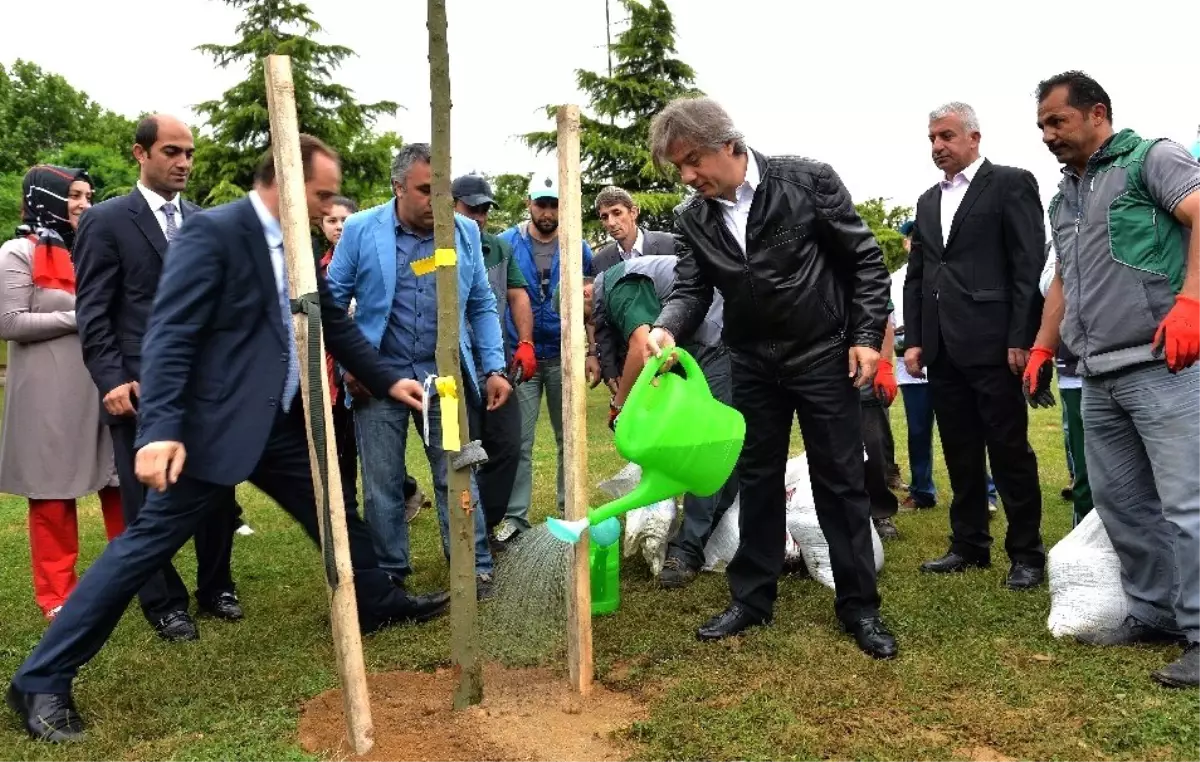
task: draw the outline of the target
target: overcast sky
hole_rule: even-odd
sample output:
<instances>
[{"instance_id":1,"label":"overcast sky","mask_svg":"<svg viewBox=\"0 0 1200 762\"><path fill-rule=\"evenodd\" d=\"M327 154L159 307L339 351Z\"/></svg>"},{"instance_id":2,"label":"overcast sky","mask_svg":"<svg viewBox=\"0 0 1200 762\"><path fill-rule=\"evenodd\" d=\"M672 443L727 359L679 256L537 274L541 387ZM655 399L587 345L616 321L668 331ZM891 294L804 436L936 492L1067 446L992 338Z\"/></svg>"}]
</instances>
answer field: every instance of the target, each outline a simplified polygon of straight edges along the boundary
<instances>
[{"instance_id":1,"label":"overcast sky","mask_svg":"<svg viewBox=\"0 0 1200 762\"><path fill-rule=\"evenodd\" d=\"M1039 79L1069 68L1082 68L1098 79L1113 98L1116 124L1150 136L1166 136L1191 146L1200 124L1199 1L1145 0L1131 6L1018 0L990 3L896 0L825 2L669 0L677 24L679 56L696 69L698 86L726 106L752 146L767 153L797 153L831 163L858 200L879 195L909 206L937 177L926 141L927 112L947 100L963 100L975 106L982 124L984 154L994 161L1033 170L1047 201L1058 179L1058 166L1040 142L1032 93ZM583 102L574 85L574 69L605 69L605 0L447 0L453 99L452 171L521 172L554 167L554 159L535 156L514 137L521 132L550 127L541 110L546 103ZM4 13L10 29L0 49L0 63L24 58L56 72L109 108L135 117L140 111L164 111L190 118L192 104L218 96L243 74L217 68L194 47L205 42L232 42L239 14L218 0L101 0L56 0L52 17L37 3L14 3ZM420 0L307 0L327 39L357 51L338 76L364 102L390 98L405 107L387 125L411 142L430 139L425 3ZM625 18L618 1L611 0L614 26Z\"/></svg>"}]
</instances>

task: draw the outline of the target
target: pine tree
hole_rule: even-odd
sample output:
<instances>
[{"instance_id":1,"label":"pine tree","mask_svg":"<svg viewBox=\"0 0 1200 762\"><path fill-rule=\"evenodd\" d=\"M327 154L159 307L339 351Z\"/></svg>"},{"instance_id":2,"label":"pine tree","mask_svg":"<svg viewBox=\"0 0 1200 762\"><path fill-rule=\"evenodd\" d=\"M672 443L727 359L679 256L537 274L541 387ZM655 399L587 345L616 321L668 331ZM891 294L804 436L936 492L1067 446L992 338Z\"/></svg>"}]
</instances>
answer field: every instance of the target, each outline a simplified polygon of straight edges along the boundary
<instances>
[{"instance_id":1,"label":"pine tree","mask_svg":"<svg viewBox=\"0 0 1200 762\"><path fill-rule=\"evenodd\" d=\"M665 0L650 0L646 6L634 0L620 0L629 14L629 25L610 47L614 60L611 76L585 70L576 70L577 86L587 95L592 115L581 116L581 173L585 206L604 185L615 184L631 192L641 211L640 222L653 229L668 229L672 208L683 199L683 188L676 180L657 171L651 160L648 142L650 121L672 100L682 96L703 94L694 87L695 72L692 67L675 57L675 25ZM556 150L557 132L545 131L523 135L525 143L540 153ZM585 235L599 232L594 215L585 215ZM557 108L549 105L547 115L554 120Z\"/></svg>"},{"instance_id":2,"label":"pine tree","mask_svg":"<svg viewBox=\"0 0 1200 762\"><path fill-rule=\"evenodd\" d=\"M197 49L211 56L220 68L236 65L248 68L248 77L225 92L220 99L197 104L196 111L205 118L212 133L198 141L192 195L205 203L217 203L235 196L251 186L254 168L269 145L269 121L266 103L264 60L270 54L289 55L292 65L300 130L321 138L342 154L344 191L366 204L387 193L391 156L401 141L393 133L376 135L371 131L378 117L396 112L398 104L388 101L366 104L356 101L352 90L334 81L335 70L355 52L346 46L320 43L315 38L323 32L306 4L289 0L223 0L246 14L235 30L240 39L234 44L204 44Z\"/></svg>"}]
</instances>

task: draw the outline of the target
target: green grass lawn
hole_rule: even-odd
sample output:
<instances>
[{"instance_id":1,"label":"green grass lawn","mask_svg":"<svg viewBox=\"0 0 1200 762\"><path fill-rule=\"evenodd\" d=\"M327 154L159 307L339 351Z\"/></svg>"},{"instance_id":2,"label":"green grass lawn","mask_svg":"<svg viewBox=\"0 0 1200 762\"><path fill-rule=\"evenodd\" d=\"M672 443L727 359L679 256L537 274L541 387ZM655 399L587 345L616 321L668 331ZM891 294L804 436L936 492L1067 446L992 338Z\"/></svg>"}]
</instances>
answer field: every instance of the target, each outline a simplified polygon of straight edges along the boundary
<instances>
[{"instance_id":1,"label":"green grass lawn","mask_svg":"<svg viewBox=\"0 0 1200 762\"><path fill-rule=\"evenodd\" d=\"M1018 595L1001 589L1007 563L998 541L992 569L948 578L922 577L916 566L946 550L948 481L939 453L936 475L944 507L897 518L903 539L888 545L880 582L885 616L900 640L901 658L885 664L869 660L836 628L831 591L808 579L783 580L773 626L729 642L703 645L694 639L694 628L728 602L723 576L708 574L684 592L656 590L643 563L631 559L623 570L621 609L594 622L597 676L611 687L638 695L648 706L648 718L628 731L640 758L701 759L951 759L995 754L1040 759L1200 759L1197 693L1160 690L1147 675L1179 652L1171 648L1095 650L1051 638L1045 625L1050 603L1047 589ZM91 728L86 745L58 748L30 743L7 710L0 724L0 759L302 759L296 738L298 708L307 698L337 685L325 592L317 553L285 514L249 487L241 495L256 535L236 538L234 565L247 620L231 625L201 619L201 641L170 646L158 640L133 605L108 645L76 680L77 698ZM0 508L0 678L7 680L45 628L31 596L25 501L3 496ZM449 621L443 619L425 626L397 628L365 639L369 670L428 669L448 664ZM1069 531L1071 507L1057 495L1066 480L1058 409L1035 412L1031 429L1043 480L1047 547ZM447 584L434 513L424 510L415 522L414 549L418 590ZM589 408L590 481L595 484L621 467L605 426L606 396L596 391ZM535 514L542 517L554 502L553 441L544 414L535 459ZM99 553L105 540L95 499L84 502L82 568ZM902 466L906 462L903 416L899 400L892 414ZM426 488L429 475L413 439L409 462ZM194 556L189 546L176 561L185 579L194 579ZM993 522L993 533L1003 537L1003 516Z\"/></svg>"}]
</instances>

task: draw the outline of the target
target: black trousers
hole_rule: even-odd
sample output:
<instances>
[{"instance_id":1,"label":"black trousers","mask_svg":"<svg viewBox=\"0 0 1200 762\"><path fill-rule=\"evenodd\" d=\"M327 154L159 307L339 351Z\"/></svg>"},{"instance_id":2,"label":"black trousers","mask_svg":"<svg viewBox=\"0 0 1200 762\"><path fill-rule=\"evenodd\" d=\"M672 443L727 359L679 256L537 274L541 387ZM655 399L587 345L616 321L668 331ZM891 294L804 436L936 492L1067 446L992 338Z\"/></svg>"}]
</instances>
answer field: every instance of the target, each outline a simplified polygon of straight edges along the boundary
<instances>
[{"instance_id":1,"label":"black trousers","mask_svg":"<svg viewBox=\"0 0 1200 762\"><path fill-rule=\"evenodd\" d=\"M12 681L23 692L67 693L76 674L105 644L133 596L214 513L229 503L234 487L214 484L189 477L186 473L166 492L151 491L140 513L119 537L109 543L99 558L93 563L29 657L18 670ZM295 405L290 414L278 415L265 449L249 481L271 497L299 523L314 542L319 543L318 521L301 405ZM360 625L365 632L373 630L404 613L404 598L378 566L367 527L355 513L346 513Z\"/></svg>"},{"instance_id":2,"label":"black trousers","mask_svg":"<svg viewBox=\"0 0 1200 762\"><path fill-rule=\"evenodd\" d=\"M726 571L733 600L759 616L771 615L784 560L784 534L786 530L785 475L793 419L798 417L808 461L817 517L829 547L830 561L836 587L835 610L843 623L878 614L879 603L871 535L870 508L864 482L863 444L858 393L847 376L844 354L799 373L783 375L775 368L733 352L733 403L746 419L746 439L738 466L740 486L739 546Z\"/></svg>"},{"instance_id":3,"label":"black trousers","mask_svg":"<svg viewBox=\"0 0 1200 762\"><path fill-rule=\"evenodd\" d=\"M520 460L521 436L521 415L514 391L505 404L493 411L475 409L473 415L476 432L472 435L480 440L489 458L476 474L481 503L485 514L486 525L489 531L499 524L506 515Z\"/></svg>"},{"instance_id":4,"label":"black trousers","mask_svg":"<svg viewBox=\"0 0 1200 762\"><path fill-rule=\"evenodd\" d=\"M197 560L197 600L210 600L221 592L233 592L235 588L231 573L231 560L233 537L241 511L231 493L228 501L197 526L194 536L194 543ZM135 470L135 453L136 421L109 426L114 447L114 459L119 478L123 512L127 527L135 521L146 499L146 488L137 480ZM186 586L169 559L150 577L137 593L144 616L153 624L172 612L189 609L189 596Z\"/></svg>"},{"instance_id":5,"label":"black trousers","mask_svg":"<svg viewBox=\"0 0 1200 762\"><path fill-rule=\"evenodd\" d=\"M332 416L339 472L341 479L344 505L348 513L358 513L358 453L353 410L345 405L345 393L340 390L332 407Z\"/></svg>"},{"instance_id":6,"label":"black trousers","mask_svg":"<svg viewBox=\"0 0 1200 762\"><path fill-rule=\"evenodd\" d=\"M863 442L866 451L865 474L865 483L869 498L871 517L875 519L890 518L898 512L898 500L888 485L891 472L891 462L888 456L888 443L892 441L887 410L868 388L860 391Z\"/></svg>"},{"instance_id":7,"label":"black trousers","mask_svg":"<svg viewBox=\"0 0 1200 762\"><path fill-rule=\"evenodd\" d=\"M1011 561L1041 568L1046 564L1040 529L1042 503L1036 456L1028 441L1028 413L1019 378L1005 365L963 367L955 364L943 349L929 369L930 391L953 493L950 509L951 551L975 560L990 560L991 536L989 532L987 469L990 460L992 475L1009 523L1004 547Z\"/></svg>"}]
</instances>

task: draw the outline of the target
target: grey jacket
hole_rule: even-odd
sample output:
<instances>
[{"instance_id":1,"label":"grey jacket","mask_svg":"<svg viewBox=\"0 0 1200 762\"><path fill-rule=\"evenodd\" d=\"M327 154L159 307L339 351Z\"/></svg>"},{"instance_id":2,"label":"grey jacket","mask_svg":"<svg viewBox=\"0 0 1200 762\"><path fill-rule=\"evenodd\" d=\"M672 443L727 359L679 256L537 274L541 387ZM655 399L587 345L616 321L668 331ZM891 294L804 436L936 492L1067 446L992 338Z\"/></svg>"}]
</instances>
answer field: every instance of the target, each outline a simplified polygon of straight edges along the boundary
<instances>
[{"instance_id":1,"label":"grey jacket","mask_svg":"<svg viewBox=\"0 0 1200 762\"><path fill-rule=\"evenodd\" d=\"M669 255L673 256L675 244L672 234L642 229L643 249L640 256ZM598 249L593 257L593 272L599 274L626 258L616 241L611 241Z\"/></svg>"}]
</instances>

